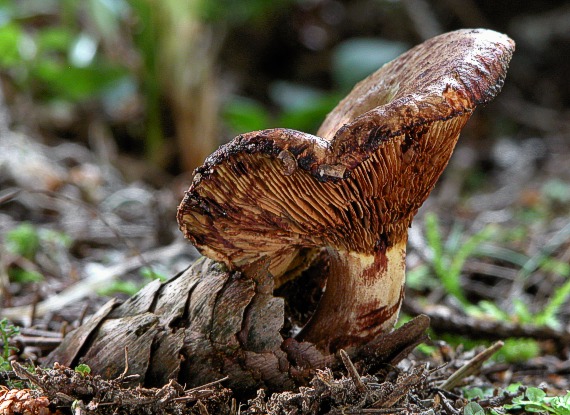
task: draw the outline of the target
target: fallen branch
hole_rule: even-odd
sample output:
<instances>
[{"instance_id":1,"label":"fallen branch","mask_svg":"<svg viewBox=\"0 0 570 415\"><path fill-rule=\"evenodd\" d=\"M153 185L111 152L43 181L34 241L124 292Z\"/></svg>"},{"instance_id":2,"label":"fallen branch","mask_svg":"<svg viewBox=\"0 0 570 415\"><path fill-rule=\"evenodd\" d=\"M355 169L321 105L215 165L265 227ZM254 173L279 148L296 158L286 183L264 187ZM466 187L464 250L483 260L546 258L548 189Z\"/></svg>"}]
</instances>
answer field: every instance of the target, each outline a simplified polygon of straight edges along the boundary
<instances>
[{"instance_id":1,"label":"fallen branch","mask_svg":"<svg viewBox=\"0 0 570 415\"><path fill-rule=\"evenodd\" d=\"M403 306L404 311L411 314L425 314L430 318L431 323L430 327L437 332L447 332L468 337L474 339L499 340L512 337L523 338L530 338L538 340L551 340L565 346L570 344L570 332L563 330L558 330L548 327L540 327L528 325L522 325L505 321L495 320L483 320L464 315L448 307L442 305L428 306L422 306L417 302L411 300L405 302Z\"/></svg>"}]
</instances>

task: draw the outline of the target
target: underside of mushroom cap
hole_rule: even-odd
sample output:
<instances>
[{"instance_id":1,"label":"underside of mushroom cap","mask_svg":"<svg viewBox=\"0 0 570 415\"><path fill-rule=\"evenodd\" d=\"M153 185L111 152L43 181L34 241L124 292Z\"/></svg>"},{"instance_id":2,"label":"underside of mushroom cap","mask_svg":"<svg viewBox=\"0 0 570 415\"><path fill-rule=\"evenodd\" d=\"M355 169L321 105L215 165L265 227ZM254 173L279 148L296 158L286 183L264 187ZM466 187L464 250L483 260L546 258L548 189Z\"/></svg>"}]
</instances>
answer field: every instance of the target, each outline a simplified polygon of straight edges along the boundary
<instances>
[{"instance_id":1,"label":"underside of mushroom cap","mask_svg":"<svg viewBox=\"0 0 570 415\"><path fill-rule=\"evenodd\" d=\"M337 250L369 253L381 246L390 246L405 239L411 220L428 195L449 160L461 129L477 105L489 101L500 91L515 44L504 35L489 30L461 30L439 36L411 49L360 83L328 116L316 136L287 129L264 130L241 135L212 154L196 172L195 178L178 209L178 221L182 231L204 255L226 263L231 268L239 268L263 256L271 258L271 270L276 274L283 272L300 248L331 247Z\"/></svg>"}]
</instances>

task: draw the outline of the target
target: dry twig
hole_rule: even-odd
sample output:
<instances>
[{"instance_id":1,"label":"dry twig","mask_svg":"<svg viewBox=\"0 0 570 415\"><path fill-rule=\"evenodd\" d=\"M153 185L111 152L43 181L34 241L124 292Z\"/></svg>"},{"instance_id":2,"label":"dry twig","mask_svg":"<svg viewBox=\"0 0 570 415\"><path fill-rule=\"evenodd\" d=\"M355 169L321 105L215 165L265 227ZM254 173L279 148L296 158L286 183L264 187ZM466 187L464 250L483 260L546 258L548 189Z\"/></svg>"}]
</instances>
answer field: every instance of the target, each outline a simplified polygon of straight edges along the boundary
<instances>
[{"instance_id":1,"label":"dry twig","mask_svg":"<svg viewBox=\"0 0 570 415\"><path fill-rule=\"evenodd\" d=\"M483 364L487 360L505 344L501 341L498 341L488 348L478 354L448 378L439 388L443 390L449 391L456 387L465 378L478 372Z\"/></svg>"}]
</instances>

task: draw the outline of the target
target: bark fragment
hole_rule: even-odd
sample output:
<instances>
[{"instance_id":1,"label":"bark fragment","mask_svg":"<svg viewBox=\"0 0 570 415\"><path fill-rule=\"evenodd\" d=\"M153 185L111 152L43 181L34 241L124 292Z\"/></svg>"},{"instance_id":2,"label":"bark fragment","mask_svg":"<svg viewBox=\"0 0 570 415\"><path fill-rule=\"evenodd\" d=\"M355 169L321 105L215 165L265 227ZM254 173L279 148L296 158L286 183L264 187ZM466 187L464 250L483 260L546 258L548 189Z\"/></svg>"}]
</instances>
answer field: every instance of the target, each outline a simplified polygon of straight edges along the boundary
<instances>
[{"instance_id":1,"label":"bark fragment","mask_svg":"<svg viewBox=\"0 0 570 415\"><path fill-rule=\"evenodd\" d=\"M229 271L220 263L202 257L191 267L163 284L153 282L120 306L110 303L88 322L71 333L65 342L46 359L47 364L66 361L71 368L80 363L88 364L94 373L110 379L133 374L140 375L134 381L143 385L159 387L174 379L188 387L194 387L228 377L224 385L230 388L237 397L251 397L260 387L270 391L290 390L308 384L318 369L342 367L340 356L323 354L315 345L290 338L284 339L281 333L285 316L284 298L273 297L273 279L268 270L268 261L259 261L241 272ZM400 350L422 338L429 320L420 318L415 330L404 328L393 335L385 334L365 348L347 350L359 368L365 370L379 363L395 363L394 349ZM128 348L128 371L124 353L124 348Z\"/></svg>"}]
</instances>

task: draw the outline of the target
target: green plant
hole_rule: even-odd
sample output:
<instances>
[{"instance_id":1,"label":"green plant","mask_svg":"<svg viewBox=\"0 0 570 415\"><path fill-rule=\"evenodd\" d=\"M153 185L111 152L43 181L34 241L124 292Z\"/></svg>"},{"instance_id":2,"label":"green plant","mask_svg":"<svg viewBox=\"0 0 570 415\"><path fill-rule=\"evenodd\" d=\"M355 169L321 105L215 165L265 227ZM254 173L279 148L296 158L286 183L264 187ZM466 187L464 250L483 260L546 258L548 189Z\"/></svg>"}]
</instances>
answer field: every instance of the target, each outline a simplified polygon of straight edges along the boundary
<instances>
[{"instance_id":1,"label":"green plant","mask_svg":"<svg viewBox=\"0 0 570 415\"><path fill-rule=\"evenodd\" d=\"M507 312L493 302L482 301L475 305L467 307L467 311L474 316L490 316L499 320L514 321L520 324L526 324L538 326L548 326L554 328L560 328L561 324L557 316L561 308L567 301L570 296L570 265L556 259L551 256L570 236L570 224L561 229L531 257L517 253L504 248L493 248L482 246L481 252L488 256L515 264L521 268L512 286L521 289L531 274L539 270L546 272L551 272L568 279L554 290L549 300L539 311L533 312L528 305L519 299L512 300L513 308L512 312Z\"/></svg>"},{"instance_id":2,"label":"green plant","mask_svg":"<svg viewBox=\"0 0 570 415\"><path fill-rule=\"evenodd\" d=\"M506 413L534 413L564 415L570 415L570 391L562 396L547 396L546 392L538 388L534 387L525 388L519 383L515 383L510 385L503 390L498 391L493 388L464 388L463 393L465 399L472 400L464 407L464 414L474 415L476 414L481 415L485 413L489 413L495 415L502 415ZM512 402L495 408L488 408L487 412L474 400L481 399L488 399L503 393L520 394L512 399Z\"/></svg>"},{"instance_id":3,"label":"green plant","mask_svg":"<svg viewBox=\"0 0 570 415\"><path fill-rule=\"evenodd\" d=\"M545 413L559 415L570 415L570 392L565 393L567 395L550 397L542 389L531 387L526 390L524 395L518 396L513 399L512 404L507 404L502 407L508 411L518 412L522 411L536 413Z\"/></svg>"},{"instance_id":4,"label":"green plant","mask_svg":"<svg viewBox=\"0 0 570 415\"><path fill-rule=\"evenodd\" d=\"M2 353L0 357L0 372L5 371L11 370L11 366L9 360L9 358L12 352L16 352L19 350L17 348L9 344L11 338L21 333L19 327L9 324L7 319L4 318L0 320L0 339L2 342Z\"/></svg>"},{"instance_id":5,"label":"green plant","mask_svg":"<svg viewBox=\"0 0 570 415\"><path fill-rule=\"evenodd\" d=\"M464 408L463 414L466 415L485 415L485 411L478 403L474 402L469 402Z\"/></svg>"},{"instance_id":6,"label":"green plant","mask_svg":"<svg viewBox=\"0 0 570 415\"><path fill-rule=\"evenodd\" d=\"M16 283L23 284L35 283L38 282L43 281L44 277L42 274L34 270L30 270L24 269L17 267L13 267L8 270L9 280Z\"/></svg>"},{"instance_id":7,"label":"green plant","mask_svg":"<svg viewBox=\"0 0 570 415\"><path fill-rule=\"evenodd\" d=\"M490 225L473 235L465 237L462 226L454 225L445 241L437 217L429 212L425 218L426 240L432 253L431 262L428 266L420 266L409 273L408 278L410 285L416 288L435 288L434 274L448 294L452 295L460 301L466 313L478 318L492 318L499 320L539 326L546 325L556 328L560 326L557 314L570 295L570 280L568 280L554 291L546 305L539 312L532 312L528 305L518 298L513 300L513 310L506 311L494 302L484 300L472 305L466 298L460 284L461 271L467 259L473 255L484 255L510 262L520 267L518 281L524 281L537 269L553 272L565 277L570 276L570 266L549 256L566 238L569 229L565 228L558 232L553 239L534 255L530 257L504 248L491 247L486 244L493 237L497 235L496 228ZM505 345L497 357L508 362L516 362L525 361L536 356L541 352L537 341L530 339L507 339ZM457 343L451 339L451 343Z\"/></svg>"},{"instance_id":8,"label":"green plant","mask_svg":"<svg viewBox=\"0 0 570 415\"><path fill-rule=\"evenodd\" d=\"M426 239L432 255L429 267L418 267L409 274L409 282L412 287L434 287L434 281L430 277L430 269L438 279L446 292L459 300L468 314L477 317L491 317L495 319L539 326L546 325L555 328L561 327L556 315L570 296L570 279L556 289L545 306L539 312L532 312L527 304L518 298L513 300L513 310L508 312L492 302L484 300L475 305L467 300L460 284L461 271L467 259L473 255L482 255L509 262L520 267L515 284L522 285L532 273L538 270L552 272L566 278L570 277L570 265L551 257L552 253L570 236L570 225L566 226L556 233L553 238L531 257L500 247L492 247L487 244L491 238L497 235L496 227L489 225L473 235L465 237L462 226L454 225L444 243L443 234L436 215L429 213L425 215L425 227Z\"/></svg>"},{"instance_id":9,"label":"green plant","mask_svg":"<svg viewBox=\"0 0 570 415\"><path fill-rule=\"evenodd\" d=\"M470 314L477 317L490 316L498 320L509 321L515 321L520 324L525 324L539 326L548 326L554 328L559 328L561 324L557 316L559 311L570 295L570 279L554 291L552 297L540 311L533 313L527 304L518 299L513 299L513 312L507 312L494 303L487 301L481 301L475 306L470 306L466 309Z\"/></svg>"},{"instance_id":10,"label":"green plant","mask_svg":"<svg viewBox=\"0 0 570 415\"><path fill-rule=\"evenodd\" d=\"M427 242L432 252L431 265L432 270L439 280L447 293L454 296L465 306L471 305L466 298L462 288L460 278L463 267L467 259L475 253L482 243L492 238L495 233L496 228L492 225L488 225L478 232L466 238L465 238L463 228L457 224L453 227L444 244L441 228L436 215L432 213L428 213L425 217L425 229Z\"/></svg>"},{"instance_id":11,"label":"green plant","mask_svg":"<svg viewBox=\"0 0 570 415\"><path fill-rule=\"evenodd\" d=\"M5 237L5 245L7 250L12 253L31 260L36 254L40 246L40 237L37 228L30 223L24 222L8 232Z\"/></svg>"},{"instance_id":12,"label":"green plant","mask_svg":"<svg viewBox=\"0 0 570 415\"><path fill-rule=\"evenodd\" d=\"M72 239L64 233L49 229L38 227L28 222L24 222L6 233L4 239L6 250L14 255L21 257L27 260L19 263L8 268L7 272L11 281L23 284L42 281L44 277L40 271L33 264L38 253L40 253L54 261L67 252L72 243Z\"/></svg>"},{"instance_id":13,"label":"green plant","mask_svg":"<svg viewBox=\"0 0 570 415\"><path fill-rule=\"evenodd\" d=\"M91 373L91 368L86 364L80 364L75 367L74 371L80 374L85 377Z\"/></svg>"}]
</instances>

